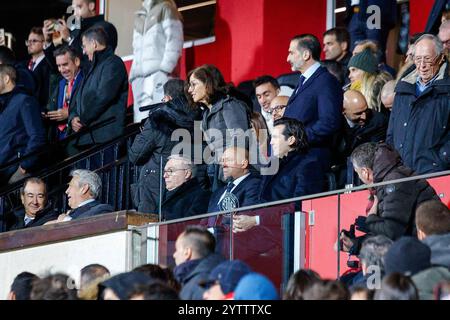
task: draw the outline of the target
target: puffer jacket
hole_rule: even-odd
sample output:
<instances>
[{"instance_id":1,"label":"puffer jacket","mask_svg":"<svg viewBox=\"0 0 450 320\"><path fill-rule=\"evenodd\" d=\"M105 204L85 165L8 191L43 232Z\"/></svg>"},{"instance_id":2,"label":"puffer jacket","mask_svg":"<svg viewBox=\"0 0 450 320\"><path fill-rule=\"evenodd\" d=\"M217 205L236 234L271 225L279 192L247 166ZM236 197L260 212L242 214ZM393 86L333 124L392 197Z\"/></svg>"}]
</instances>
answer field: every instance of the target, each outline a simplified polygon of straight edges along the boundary
<instances>
[{"instance_id":1,"label":"puffer jacket","mask_svg":"<svg viewBox=\"0 0 450 320\"><path fill-rule=\"evenodd\" d=\"M143 166L140 172L138 183L131 186L131 190L133 201L139 212L146 213L157 213L159 201L161 170L161 159L163 169L174 147L180 142L171 140L172 133L177 129L186 129L193 137L194 125L194 121L191 114L186 100L182 98L176 98L164 106L151 111L149 117L146 121L143 129L141 133L137 135L132 145L129 149L129 160L134 164ZM164 191L164 180L162 180L163 185L162 188Z\"/></svg>"},{"instance_id":2,"label":"puffer jacket","mask_svg":"<svg viewBox=\"0 0 450 320\"><path fill-rule=\"evenodd\" d=\"M158 71L162 71L168 74L172 73L177 65L183 49L183 26L178 12L172 0L145 0L141 9L136 14L133 38L134 58L130 74L130 81L142 77L148 77Z\"/></svg>"},{"instance_id":3,"label":"puffer jacket","mask_svg":"<svg viewBox=\"0 0 450 320\"><path fill-rule=\"evenodd\" d=\"M378 201L377 213L373 215L369 215L366 220L366 224L371 233L377 235L382 234L393 240L405 235L416 236L417 232L415 225L415 212L418 205L423 202L429 200L440 200L435 191L424 178L395 184L389 184L375 188ZM399 154L391 146L384 144L380 144L376 150L373 169L374 183L378 183L406 178L413 176L414 172L409 168L403 165Z\"/></svg>"}]
</instances>

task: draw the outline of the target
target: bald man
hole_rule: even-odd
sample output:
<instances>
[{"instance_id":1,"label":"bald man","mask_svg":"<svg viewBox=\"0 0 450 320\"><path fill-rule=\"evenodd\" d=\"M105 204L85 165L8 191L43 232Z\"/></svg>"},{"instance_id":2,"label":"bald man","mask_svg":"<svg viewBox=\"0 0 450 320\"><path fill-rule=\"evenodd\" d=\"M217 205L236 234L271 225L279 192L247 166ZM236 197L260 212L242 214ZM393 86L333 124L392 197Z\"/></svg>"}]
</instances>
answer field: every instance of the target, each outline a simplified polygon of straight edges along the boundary
<instances>
[{"instance_id":1,"label":"bald man","mask_svg":"<svg viewBox=\"0 0 450 320\"><path fill-rule=\"evenodd\" d=\"M271 101L270 106L270 110L272 114L273 121L275 121L282 118L289 100L289 96L277 96Z\"/></svg>"},{"instance_id":2,"label":"bald man","mask_svg":"<svg viewBox=\"0 0 450 320\"><path fill-rule=\"evenodd\" d=\"M250 173L249 152L244 149L236 147L232 147L225 150L221 159L221 165L223 169L223 174L228 184L224 187L216 191L212 196L209 205L208 212L214 212L223 211L240 207L250 206L259 203L259 186L261 182L261 177L254 173ZM232 201L227 197L227 193L233 194ZM230 205L235 207L230 209Z\"/></svg>"},{"instance_id":3,"label":"bald man","mask_svg":"<svg viewBox=\"0 0 450 320\"><path fill-rule=\"evenodd\" d=\"M395 90L396 82L395 80L391 80L386 83L383 87L382 91L381 92L381 100L385 108L391 112L392 108L395 96Z\"/></svg>"},{"instance_id":4,"label":"bald man","mask_svg":"<svg viewBox=\"0 0 450 320\"><path fill-rule=\"evenodd\" d=\"M359 185L360 181L355 174L349 158L353 150L360 145L369 142L380 142L385 141L389 118L387 116L371 109L369 109L365 98L359 91L354 90L350 90L344 93L344 99L343 112L345 120L344 128L343 147L342 158L340 159L342 166L341 174L339 178L339 182L341 187L345 185Z\"/></svg>"}]
</instances>

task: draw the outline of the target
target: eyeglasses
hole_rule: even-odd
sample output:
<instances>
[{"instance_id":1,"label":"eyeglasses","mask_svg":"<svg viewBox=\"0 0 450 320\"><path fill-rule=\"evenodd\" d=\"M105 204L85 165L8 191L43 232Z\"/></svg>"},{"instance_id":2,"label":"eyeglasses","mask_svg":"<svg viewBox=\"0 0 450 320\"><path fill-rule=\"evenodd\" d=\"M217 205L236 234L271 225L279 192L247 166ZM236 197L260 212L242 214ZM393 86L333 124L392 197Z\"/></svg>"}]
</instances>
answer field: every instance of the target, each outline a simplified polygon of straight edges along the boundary
<instances>
[{"instance_id":1,"label":"eyeglasses","mask_svg":"<svg viewBox=\"0 0 450 320\"><path fill-rule=\"evenodd\" d=\"M33 39L31 40L27 40L25 41L25 45L28 46L31 44L40 43L38 42L43 42L43 40L37 40Z\"/></svg>"},{"instance_id":2,"label":"eyeglasses","mask_svg":"<svg viewBox=\"0 0 450 320\"><path fill-rule=\"evenodd\" d=\"M429 57L418 56L414 56L413 60L415 65L417 65L417 66L421 64L427 65L431 65L434 64L441 55L438 55L433 58Z\"/></svg>"},{"instance_id":3,"label":"eyeglasses","mask_svg":"<svg viewBox=\"0 0 450 320\"><path fill-rule=\"evenodd\" d=\"M172 176L176 171L185 171L189 169L168 169L163 171L164 173L164 175Z\"/></svg>"},{"instance_id":4,"label":"eyeglasses","mask_svg":"<svg viewBox=\"0 0 450 320\"><path fill-rule=\"evenodd\" d=\"M279 105L275 106L275 107L271 109L271 112L278 111L280 111L286 108L286 106L284 105Z\"/></svg>"}]
</instances>

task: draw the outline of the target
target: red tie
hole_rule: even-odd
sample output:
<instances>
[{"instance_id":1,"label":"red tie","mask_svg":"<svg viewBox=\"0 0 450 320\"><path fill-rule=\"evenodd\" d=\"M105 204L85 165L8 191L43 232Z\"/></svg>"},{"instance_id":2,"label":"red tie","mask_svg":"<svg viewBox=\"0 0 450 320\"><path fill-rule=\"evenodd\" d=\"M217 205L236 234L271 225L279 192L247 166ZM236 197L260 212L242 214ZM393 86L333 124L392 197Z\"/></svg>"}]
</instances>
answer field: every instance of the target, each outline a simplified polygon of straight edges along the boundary
<instances>
[{"instance_id":1,"label":"red tie","mask_svg":"<svg viewBox=\"0 0 450 320\"><path fill-rule=\"evenodd\" d=\"M65 87L65 92L63 105L62 109L68 109L69 107L71 97L75 79L72 79ZM67 123L65 123L58 126L59 131L64 132L67 126Z\"/></svg>"},{"instance_id":2,"label":"red tie","mask_svg":"<svg viewBox=\"0 0 450 320\"><path fill-rule=\"evenodd\" d=\"M35 62L31 59L29 62L28 67L30 71L33 71L34 70Z\"/></svg>"}]
</instances>

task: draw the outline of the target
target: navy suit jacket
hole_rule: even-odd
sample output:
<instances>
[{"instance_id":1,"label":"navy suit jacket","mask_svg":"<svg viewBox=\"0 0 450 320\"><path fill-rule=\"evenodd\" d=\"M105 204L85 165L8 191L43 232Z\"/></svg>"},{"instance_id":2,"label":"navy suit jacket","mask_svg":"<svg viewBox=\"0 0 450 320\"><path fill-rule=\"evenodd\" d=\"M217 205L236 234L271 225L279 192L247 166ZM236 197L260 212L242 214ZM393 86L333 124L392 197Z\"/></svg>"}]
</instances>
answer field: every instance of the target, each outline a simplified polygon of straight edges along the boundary
<instances>
[{"instance_id":1,"label":"navy suit jacket","mask_svg":"<svg viewBox=\"0 0 450 320\"><path fill-rule=\"evenodd\" d=\"M258 204L260 203L259 196L259 190L261 182L261 177L255 173L251 173L248 177L243 180L232 192L239 200L239 207L241 208ZM217 206L221 196L225 192L227 187L226 186L219 189L212 194L209 204L208 211L209 213L221 211Z\"/></svg>"},{"instance_id":2,"label":"navy suit jacket","mask_svg":"<svg viewBox=\"0 0 450 320\"><path fill-rule=\"evenodd\" d=\"M295 152L291 152L284 158L280 160L278 172L274 175L263 176L261 187L261 200L265 202L270 202L304 196L322 192L325 190L326 182L325 176L317 158L316 153L310 151L305 154Z\"/></svg>"},{"instance_id":3,"label":"navy suit jacket","mask_svg":"<svg viewBox=\"0 0 450 320\"><path fill-rule=\"evenodd\" d=\"M25 209L21 209L15 212L14 211L14 216L15 220L14 225L8 230L10 231L42 226L46 223L58 219L59 213L50 206L48 206L36 215L36 218L27 225L26 226L24 221L25 215Z\"/></svg>"},{"instance_id":4,"label":"navy suit jacket","mask_svg":"<svg viewBox=\"0 0 450 320\"><path fill-rule=\"evenodd\" d=\"M87 218L106 213L114 212L115 211L113 207L107 204L102 204L96 200L81 207L75 209L70 213L70 217L74 220L83 218Z\"/></svg>"},{"instance_id":5,"label":"navy suit jacket","mask_svg":"<svg viewBox=\"0 0 450 320\"><path fill-rule=\"evenodd\" d=\"M300 121L304 124L308 139L311 147L330 147L333 135L341 128L341 120L343 100L343 92L338 80L323 67L320 67L303 85L299 90L294 92L289 101L284 117L294 118Z\"/></svg>"}]
</instances>

